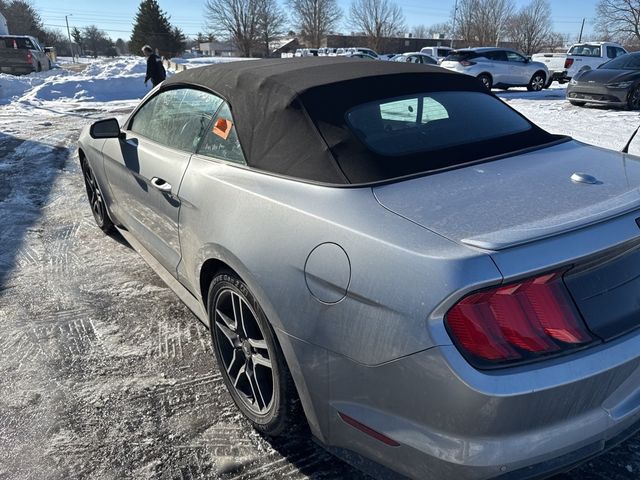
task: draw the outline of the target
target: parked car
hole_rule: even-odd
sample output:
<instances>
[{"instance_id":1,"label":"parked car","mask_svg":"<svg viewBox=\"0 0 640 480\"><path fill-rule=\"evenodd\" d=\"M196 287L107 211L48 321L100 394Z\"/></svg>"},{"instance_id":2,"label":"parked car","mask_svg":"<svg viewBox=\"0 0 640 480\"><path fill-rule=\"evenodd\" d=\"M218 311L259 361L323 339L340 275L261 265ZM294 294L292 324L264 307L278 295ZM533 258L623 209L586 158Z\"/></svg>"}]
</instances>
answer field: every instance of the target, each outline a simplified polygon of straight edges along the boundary
<instances>
[{"instance_id":1,"label":"parked car","mask_svg":"<svg viewBox=\"0 0 640 480\"><path fill-rule=\"evenodd\" d=\"M34 37L28 36L6 35L0 35L0 72L4 73L19 74L28 74L32 72L39 72L51 69L51 62L47 54Z\"/></svg>"},{"instance_id":2,"label":"parked car","mask_svg":"<svg viewBox=\"0 0 640 480\"><path fill-rule=\"evenodd\" d=\"M399 62L404 62L413 63L434 65L438 65L438 61L434 58L429 55L423 53L417 52L410 52L398 55L397 55L392 58L392 61Z\"/></svg>"},{"instance_id":3,"label":"parked car","mask_svg":"<svg viewBox=\"0 0 640 480\"><path fill-rule=\"evenodd\" d=\"M336 54L336 48L326 47L322 47L317 50L318 57L319 56L335 56Z\"/></svg>"},{"instance_id":4,"label":"parked car","mask_svg":"<svg viewBox=\"0 0 640 480\"><path fill-rule=\"evenodd\" d=\"M568 52L564 67L566 71L565 78L567 81L574 77L576 74L585 70L594 69L606 62L619 56L626 54L628 52L622 46L616 43L608 42L587 42L573 45Z\"/></svg>"},{"instance_id":5,"label":"parked car","mask_svg":"<svg viewBox=\"0 0 640 480\"><path fill-rule=\"evenodd\" d=\"M531 56L533 61L544 63L548 69L550 77L549 82L558 81L558 83L563 84L567 82L565 65L567 54L565 53L538 53Z\"/></svg>"},{"instance_id":6,"label":"parked car","mask_svg":"<svg viewBox=\"0 0 640 480\"><path fill-rule=\"evenodd\" d=\"M505 88L520 86L526 86L529 91L539 91L546 87L549 77L549 73L546 66L539 62L533 62L523 55L513 50L499 48L486 47L482 48L463 49L454 51L440 63L441 67L476 77L481 80L487 89L496 88Z\"/></svg>"},{"instance_id":7,"label":"parked car","mask_svg":"<svg viewBox=\"0 0 640 480\"><path fill-rule=\"evenodd\" d=\"M152 90L121 126L115 118L98 121L81 131L78 153L94 220L103 231L118 230L206 325L210 325L217 365L236 407L262 432L274 436L296 421L301 406L313 435L335 453L368 458L410 478L521 479L549 475L605 450L640 429L638 368L640 364L640 276L640 198L636 192L640 169L638 158L546 133L492 94L477 80L436 67L395 62L367 62L335 57L225 63L179 72Z\"/></svg>"},{"instance_id":8,"label":"parked car","mask_svg":"<svg viewBox=\"0 0 640 480\"><path fill-rule=\"evenodd\" d=\"M346 49L345 48L345 53L363 53L368 55L376 59L378 59L378 53L373 50L369 48L361 47L351 47Z\"/></svg>"},{"instance_id":9,"label":"parked car","mask_svg":"<svg viewBox=\"0 0 640 480\"><path fill-rule=\"evenodd\" d=\"M380 54L378 57L379 60L383 60L386 61L390 60L394 57L398 55L398 54L393 53L389 53L387 54Z\"/></svg>"},{"instance_id":10,"label":"parked car","mask_svg":"<svg viewBox=\"0 0 640 480\"><path fill-rule=\"evenodd\" d=\"M640 109L640 52L635 52L618 57L594 69L585 70L575 75L571 80L567 89L567 98L572 105L582 106L587 103L623 107L633 110Z\"/></svg>"},{"instance_id":11,"label":"parked car","mask_svg":"<svg viewBox=\"0 0 640 480\"><path fill-rule=\"evenodd\" d=\"M420 51L420 53L426 54L435 59L439 62L448 56L453 50L453 49L449 47L439 46L432 46L428 47L423 47Z\"/></svg>"},{"instance_id":12,"label":"parked car","mask_svg":"<svg viewBox=\"0 0 640 480\"><path fill-rule=\"evenodd\" d=\"M377 57L373 57L373 56L367 53L361 52L351 52L346 54L343 56L350 58L356 58L372 60L377 60Z\"/></svg>"}]
</instances>

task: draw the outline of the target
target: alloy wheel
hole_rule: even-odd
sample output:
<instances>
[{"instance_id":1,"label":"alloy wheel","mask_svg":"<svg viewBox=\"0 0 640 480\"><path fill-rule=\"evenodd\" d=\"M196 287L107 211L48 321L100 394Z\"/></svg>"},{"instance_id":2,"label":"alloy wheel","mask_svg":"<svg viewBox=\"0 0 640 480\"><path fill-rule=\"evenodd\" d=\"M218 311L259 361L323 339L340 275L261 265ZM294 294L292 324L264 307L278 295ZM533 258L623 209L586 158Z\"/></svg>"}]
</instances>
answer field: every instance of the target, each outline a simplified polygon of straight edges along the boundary
<instances>
[{"instance_id":1,"label":"alloy wheel","mask_svg":"<svg viewBox=\"0 0 640 480\"><path fill-rule=\"evenodd\" d=\"M95 178L91 169L88 165L84 165L83 172L88 197L92 212L98 225L102 226L105 222L106 211L102 197L97 185Z\"/></svg>"},{"instance_id":2,"label":"alloy wheel","mask_svg":"<svg viewBox=\"0 0 640 480\"><path fill-rule=\"evenodd\" d=\"M216 295L214 310L214 327L221 335L215 336L222 363L231 384L240 399L247 408L256 415L263 415L268 412L274 399L274 387L275 383L272 362L273 358L260 325L256 319L256 315L242 294L232 288L225 288Z\"/></svg>"},{"instance_id":3,"label":"alloy wheel","mask_svg":"<svg viewBox=\"0 0 640 480\"><path fill-rule=\"evenodd\" d=\"M543 76L538 74L533 77L531 81L531 89L534 91L540 91L544 88L545 82L545 80Z\"/></svg>"}]
</instances>

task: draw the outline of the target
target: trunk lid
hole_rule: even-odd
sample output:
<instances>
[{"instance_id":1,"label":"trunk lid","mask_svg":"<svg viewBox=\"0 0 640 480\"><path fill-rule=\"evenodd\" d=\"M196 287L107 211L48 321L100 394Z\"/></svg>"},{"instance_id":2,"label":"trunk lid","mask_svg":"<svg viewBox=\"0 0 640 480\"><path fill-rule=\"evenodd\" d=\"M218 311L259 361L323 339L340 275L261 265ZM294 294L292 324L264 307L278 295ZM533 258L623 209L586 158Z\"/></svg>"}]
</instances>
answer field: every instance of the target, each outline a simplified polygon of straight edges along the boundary
<instances>
[{"instance_id":1,"label":"trunk lid","mask_svg":"<svg viewBox=\"0 0 640 480\"><path fill-rule=\"evenodd\" d=\"M576 141L570 141L524 154L373 188L374 194L382 206L399 215L455 242L488 250L499 250L576 229L640 208L640 158L586 145ZM570 180L574 173L585 173L595 178L596 184L580 183Z\"/></svg>"}]
</instances>

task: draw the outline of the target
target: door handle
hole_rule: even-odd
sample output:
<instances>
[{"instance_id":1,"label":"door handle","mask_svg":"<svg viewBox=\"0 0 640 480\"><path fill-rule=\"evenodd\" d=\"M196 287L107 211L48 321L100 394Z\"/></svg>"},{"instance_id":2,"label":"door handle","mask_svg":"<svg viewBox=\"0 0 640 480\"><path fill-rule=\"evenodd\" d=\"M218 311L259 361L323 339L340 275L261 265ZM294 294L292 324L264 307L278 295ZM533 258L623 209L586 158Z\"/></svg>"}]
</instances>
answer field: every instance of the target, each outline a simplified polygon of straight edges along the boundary
<instances>
[{"instance_id":1,"label":"door handle","mask_svg":"<svg viewBox=\"0 0 640 480\"><path fill-rule=\"evenodd\" d=\"M156 188L161 191L166 192L171 192L172 187L169 183L162 179L157 177L153 177L151 180L151 184Z\"/></svg>"}]
</instances>

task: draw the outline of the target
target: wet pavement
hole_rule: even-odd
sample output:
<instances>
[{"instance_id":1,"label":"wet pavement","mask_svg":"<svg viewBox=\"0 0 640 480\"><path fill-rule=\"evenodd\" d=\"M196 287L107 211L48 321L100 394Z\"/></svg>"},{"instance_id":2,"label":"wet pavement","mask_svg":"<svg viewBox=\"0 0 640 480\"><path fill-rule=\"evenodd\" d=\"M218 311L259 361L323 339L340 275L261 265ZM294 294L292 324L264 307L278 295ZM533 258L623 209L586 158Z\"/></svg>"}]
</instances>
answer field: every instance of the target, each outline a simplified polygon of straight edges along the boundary
<instances>
[{"instance_id":1,"label":"wet pavement","mask_svg":"<svg viewBox=\"0 0 640 480\"><path fill-rule=\"evenodd\" d=\"M74 145L81 127L91 120L73 115L47 116L44 120L28 116L22 117L0 106L0 350L0 479L135 478L185 479L199 478L236 479L368 479L316 445L303 428L273 442L261 437L242 419L227 393L212 356L208 331L121 238L105 236L94 224L86 198ZM640 437L636 436L616 449L563 477L571 479L633 479L640 478Z\"/></svg>"}]
</instances>

